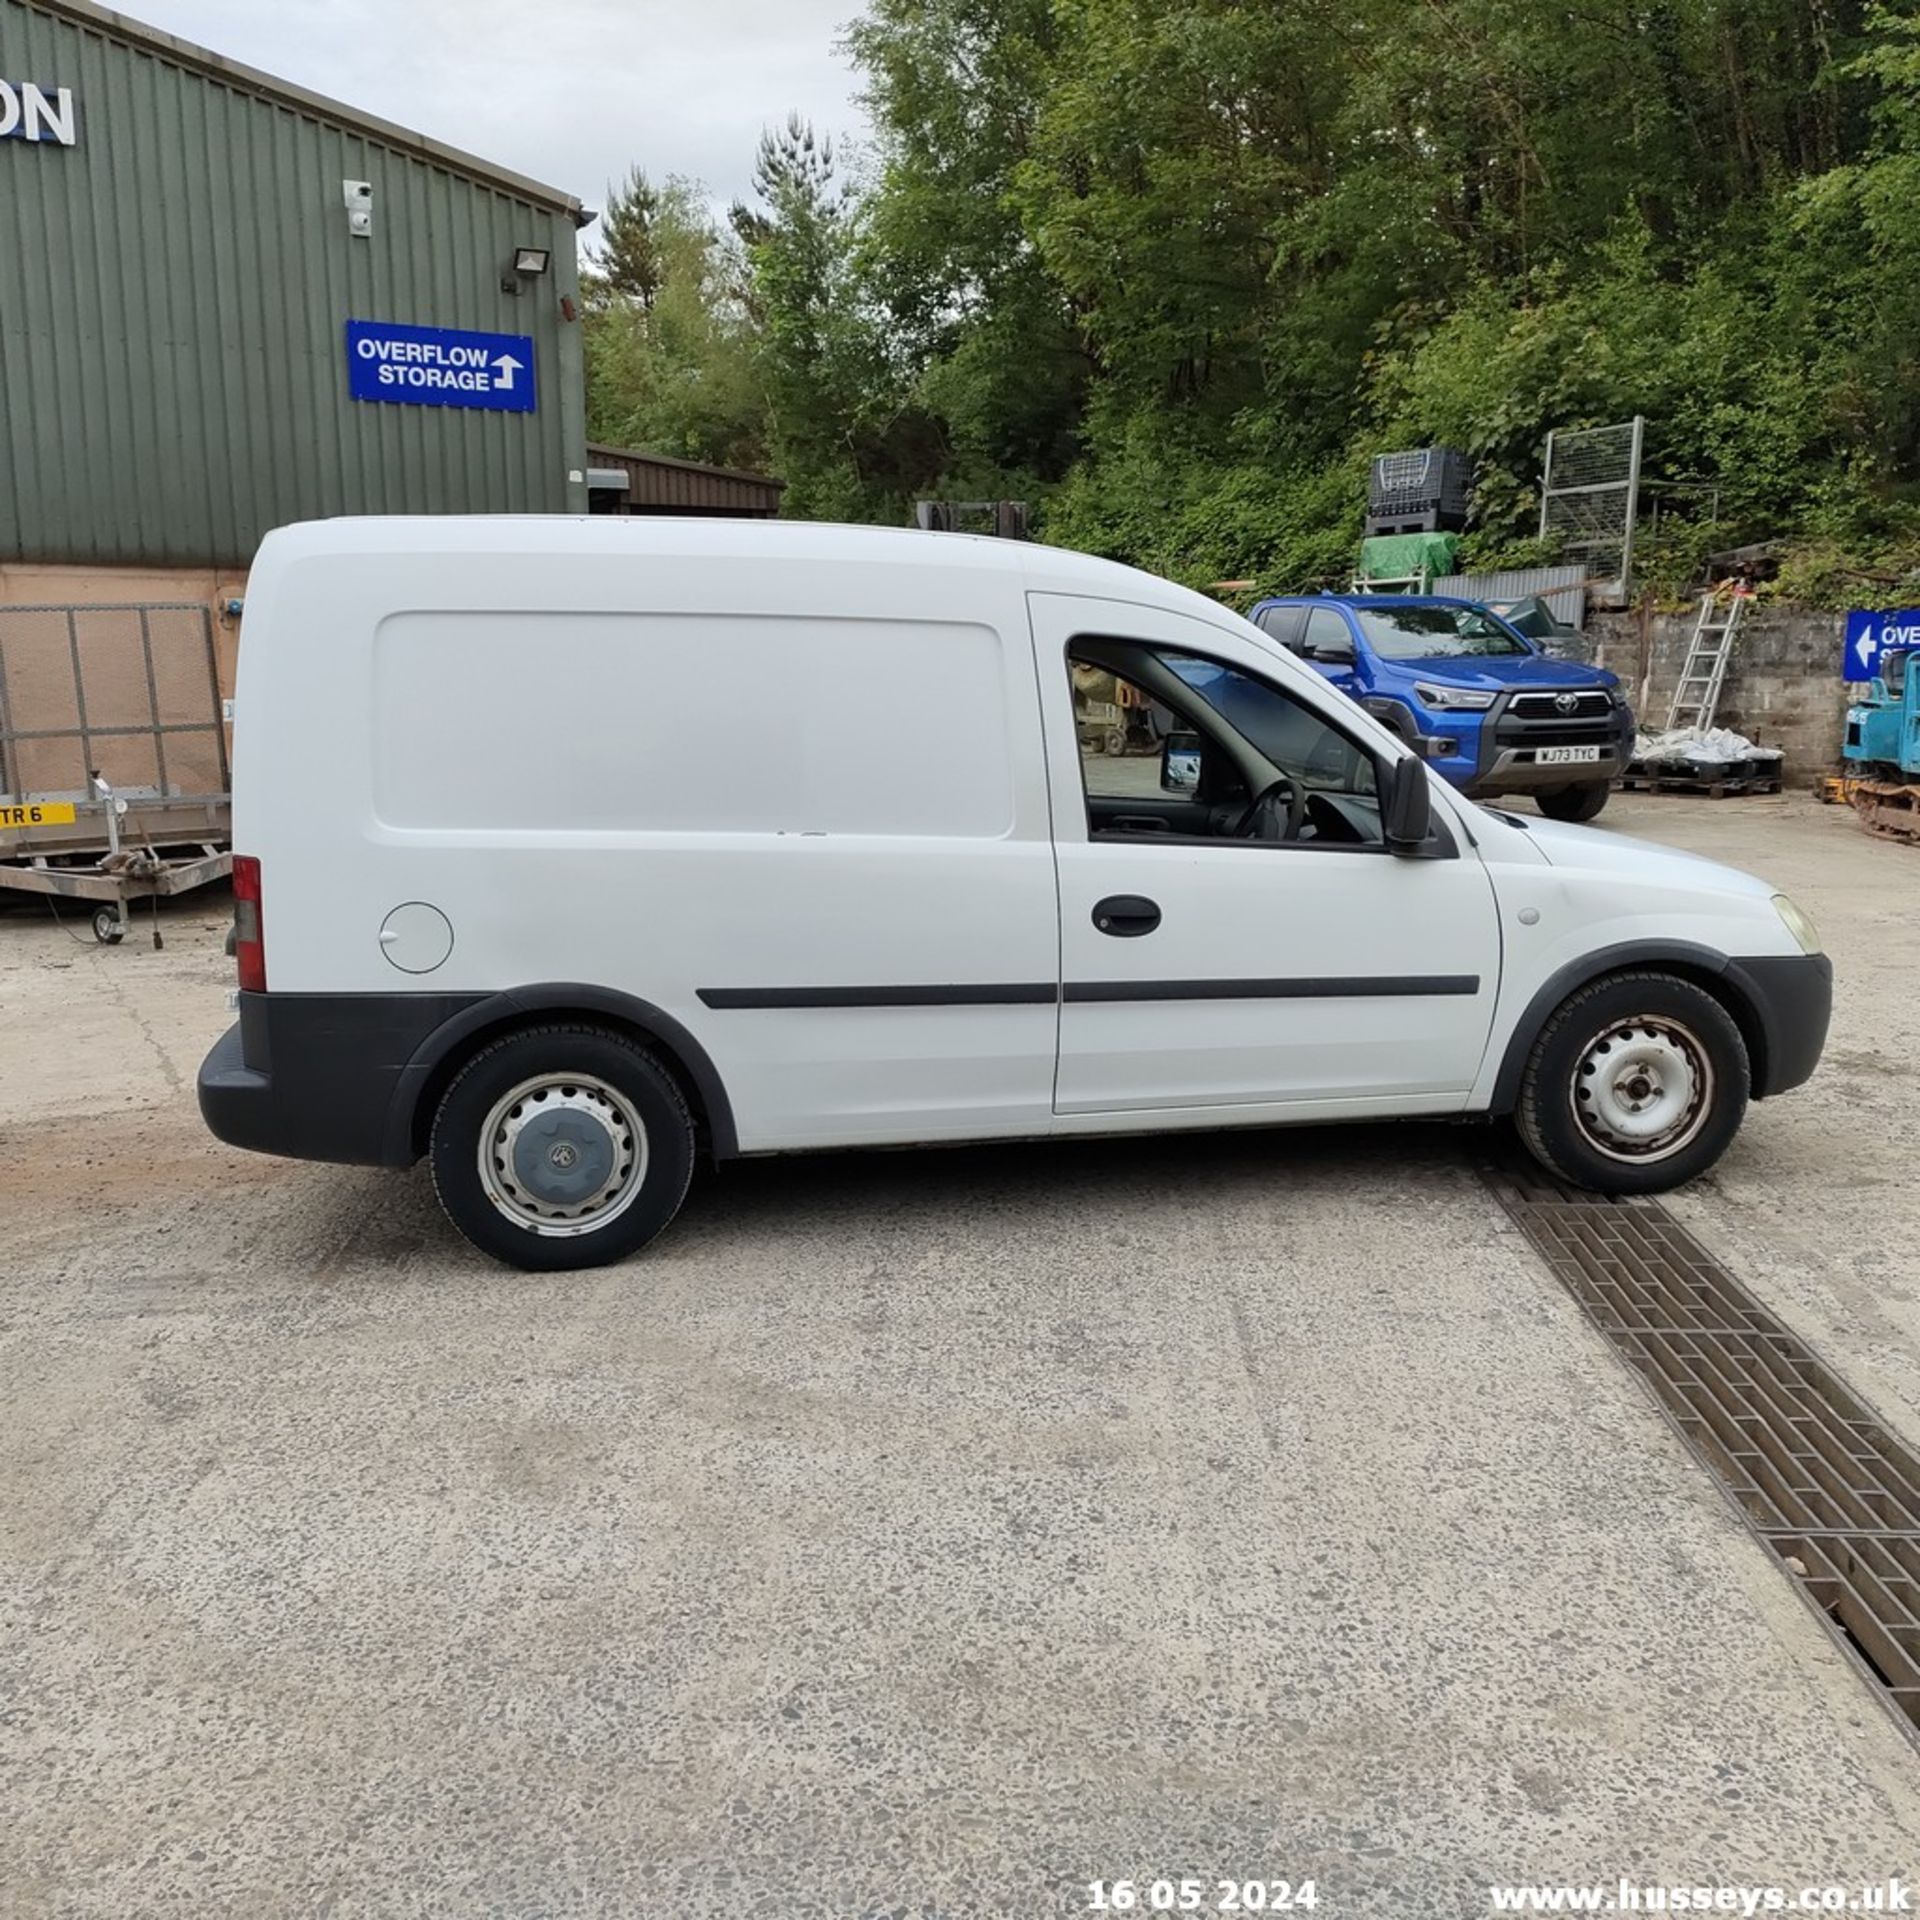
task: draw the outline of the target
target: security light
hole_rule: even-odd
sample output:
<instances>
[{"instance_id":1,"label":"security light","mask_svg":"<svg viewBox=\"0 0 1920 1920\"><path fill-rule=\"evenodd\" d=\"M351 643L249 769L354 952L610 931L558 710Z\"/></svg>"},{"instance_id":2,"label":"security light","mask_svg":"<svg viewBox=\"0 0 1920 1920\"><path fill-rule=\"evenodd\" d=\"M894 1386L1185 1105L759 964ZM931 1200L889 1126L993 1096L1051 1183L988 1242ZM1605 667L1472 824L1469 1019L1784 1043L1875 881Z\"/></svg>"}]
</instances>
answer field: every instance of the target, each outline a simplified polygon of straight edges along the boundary
<instances>
[{"instance_id":1,"label":"security light","mask_svg":"<svg viewBox=\"0 0 1920 1920\"><path fill-rule=\"evenodd\" d=\"M513 263L513 270L516 274L527 277L542 275L548 271L551 250L537 247L521 247L516 250Z\"/></svg>"}]
</instances>

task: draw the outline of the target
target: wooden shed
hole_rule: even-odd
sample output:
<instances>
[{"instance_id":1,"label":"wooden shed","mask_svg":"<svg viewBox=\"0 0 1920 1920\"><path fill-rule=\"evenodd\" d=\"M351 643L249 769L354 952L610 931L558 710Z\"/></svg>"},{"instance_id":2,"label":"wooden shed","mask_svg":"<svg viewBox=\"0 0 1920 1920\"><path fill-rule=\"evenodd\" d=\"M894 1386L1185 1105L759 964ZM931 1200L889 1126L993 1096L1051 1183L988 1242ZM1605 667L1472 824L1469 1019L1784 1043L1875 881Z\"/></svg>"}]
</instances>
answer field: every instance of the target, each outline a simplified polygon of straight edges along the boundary
<instances>
[{"instance_id":1,"label":"wooden shed","mask_svg":"<svg viewBox=\"0 0 1920 1920\"><path fill-rule=\"evenodd\" d=\"M591 513L776 518L785 482L764 475L723 468L654 453L589 443L589 500Z\"/></svg>"}]
</instances>

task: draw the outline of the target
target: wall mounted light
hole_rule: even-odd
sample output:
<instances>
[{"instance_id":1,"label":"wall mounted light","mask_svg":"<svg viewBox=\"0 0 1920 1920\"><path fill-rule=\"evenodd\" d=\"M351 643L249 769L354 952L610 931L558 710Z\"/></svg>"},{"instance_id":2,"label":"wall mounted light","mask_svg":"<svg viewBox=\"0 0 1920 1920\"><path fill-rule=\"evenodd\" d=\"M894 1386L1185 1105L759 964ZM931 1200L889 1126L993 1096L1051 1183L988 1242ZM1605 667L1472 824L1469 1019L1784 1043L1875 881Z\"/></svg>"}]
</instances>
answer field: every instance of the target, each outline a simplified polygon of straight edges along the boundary
<instances>
[{"instance_id":1,"label":"wall mounted light","mask_svg":"<svg viewBox=\"0 0 1920 1920\"><path fill-rule=\"evenodd\" d=\"M549 249L532 246L516 247L511 263L502 276L500 284L503 294L517 295L523 290L521 283L524 279L546 275L549 268L551 253Z\"/></svg>"}]
</instances>

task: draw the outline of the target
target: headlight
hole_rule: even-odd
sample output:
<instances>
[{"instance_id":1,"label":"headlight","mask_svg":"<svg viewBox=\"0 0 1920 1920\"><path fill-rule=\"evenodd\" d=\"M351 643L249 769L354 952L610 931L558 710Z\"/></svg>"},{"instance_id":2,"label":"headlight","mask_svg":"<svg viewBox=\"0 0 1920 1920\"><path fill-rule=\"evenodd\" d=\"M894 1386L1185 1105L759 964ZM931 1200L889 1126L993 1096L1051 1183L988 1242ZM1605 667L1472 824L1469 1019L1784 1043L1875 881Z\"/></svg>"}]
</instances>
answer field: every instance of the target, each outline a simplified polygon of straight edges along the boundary
<instances>
[{"instance_id":1,"label":"headlight","mask_svg":"<svg viewBox=\"0 0 1920 1920\"><path fill-rule=\"evenodd\" d=\"M1804 953L1817 956L1822 950L1819 936L1811 918L1785 894L1779 893L1772 896L1772 903L1784 924Z\"/></svg>"},{"instance_id":2,"label":"headlight","mask_svg":"<svg viewBox=\"0 0 1920 1920\"><path fill-rule=\"evenodd\" d=\"M1428 683L1415 683L1414 692L1423 705L1434 711L1478 711L1490 708L1498 696L1493 692L1439 686Z\"/></svg>"}]
</instances>

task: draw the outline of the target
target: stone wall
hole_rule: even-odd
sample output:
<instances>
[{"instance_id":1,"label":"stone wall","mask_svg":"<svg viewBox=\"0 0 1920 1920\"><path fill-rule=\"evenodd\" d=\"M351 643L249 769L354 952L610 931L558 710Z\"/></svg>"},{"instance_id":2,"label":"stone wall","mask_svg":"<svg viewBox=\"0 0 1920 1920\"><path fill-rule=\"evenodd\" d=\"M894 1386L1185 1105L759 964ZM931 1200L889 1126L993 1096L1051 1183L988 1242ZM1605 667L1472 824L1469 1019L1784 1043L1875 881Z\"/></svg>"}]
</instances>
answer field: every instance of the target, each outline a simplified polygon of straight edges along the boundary
<instances>
[{"instance_id":1,"label":"stone wall","mask_svg":"<svg viewBox=\"0 0 1920 1920\"><path fill-rule=\"evenodd\" d=\"M1839 675L1843 624L1840 615L1793 608L1750 608L1737 634L1715 721L1785 754L1785 777L1790 784L1809 785L1838 768L1848 694ZM1644 729L1656 729L1664 722L1698 613L1642 615L1631 611L1590 614L1580 642L1566 645L1619 675Z\"/></svg>"}]
</instances>

